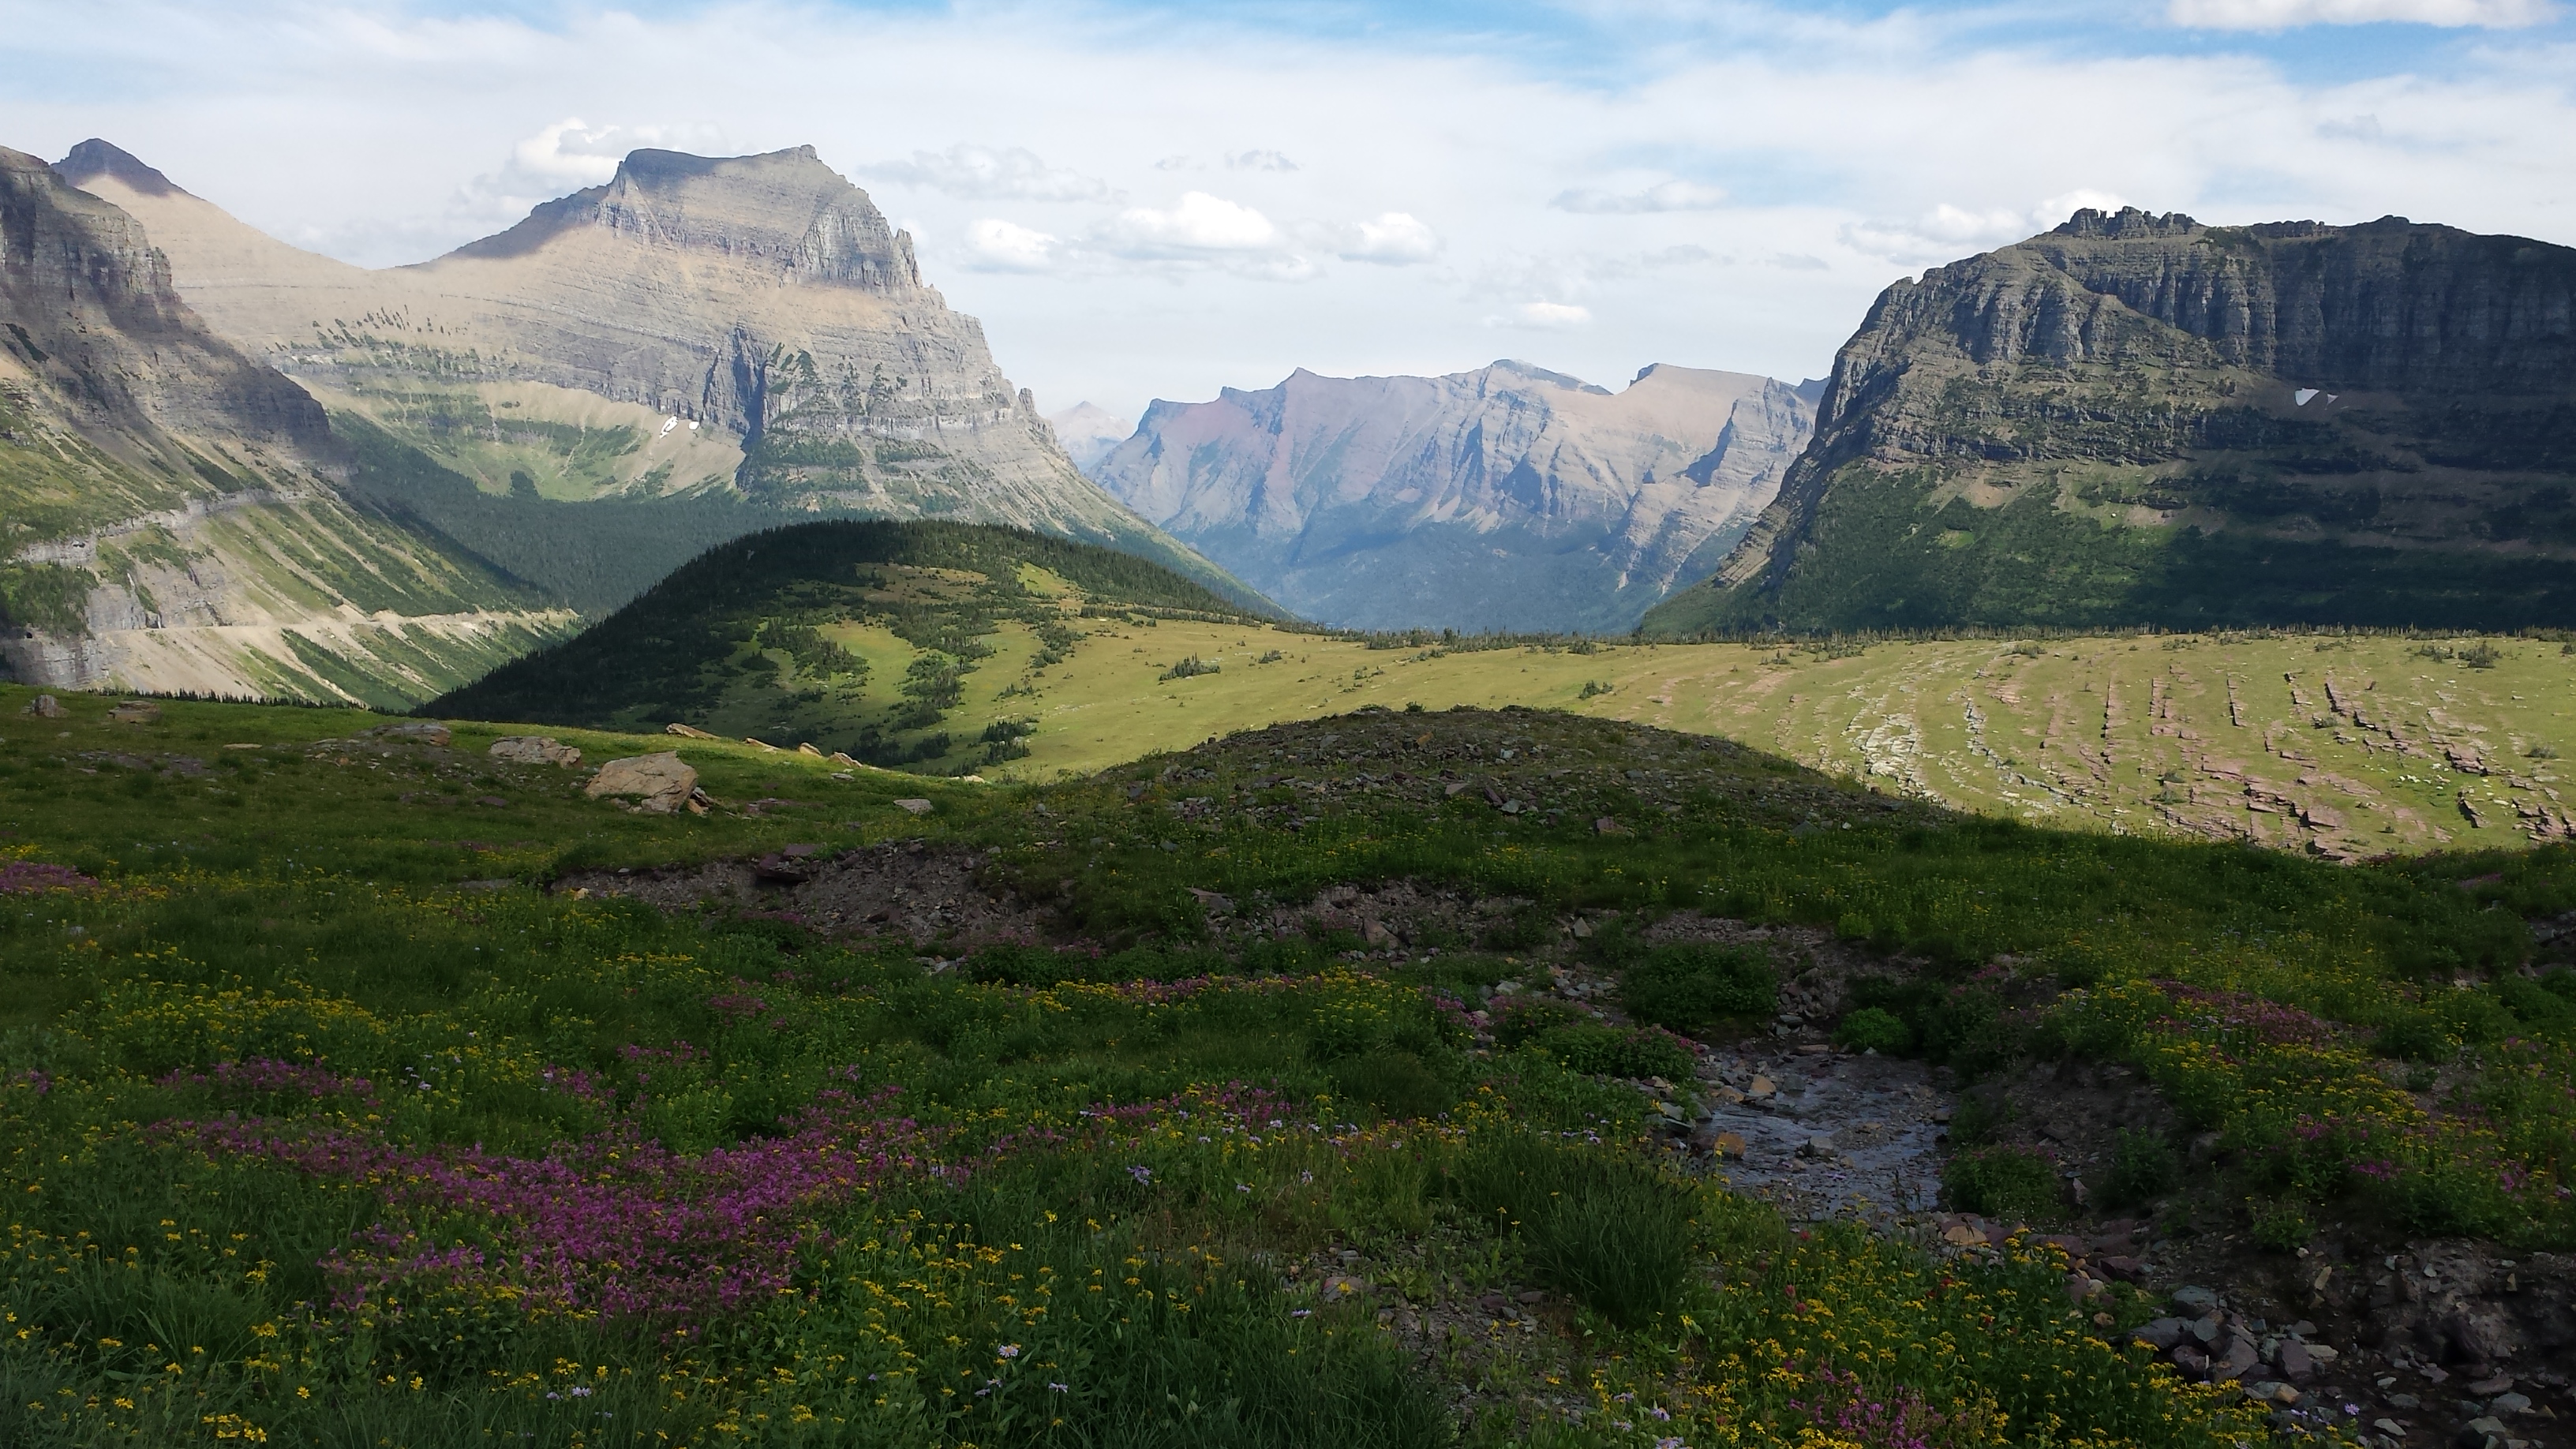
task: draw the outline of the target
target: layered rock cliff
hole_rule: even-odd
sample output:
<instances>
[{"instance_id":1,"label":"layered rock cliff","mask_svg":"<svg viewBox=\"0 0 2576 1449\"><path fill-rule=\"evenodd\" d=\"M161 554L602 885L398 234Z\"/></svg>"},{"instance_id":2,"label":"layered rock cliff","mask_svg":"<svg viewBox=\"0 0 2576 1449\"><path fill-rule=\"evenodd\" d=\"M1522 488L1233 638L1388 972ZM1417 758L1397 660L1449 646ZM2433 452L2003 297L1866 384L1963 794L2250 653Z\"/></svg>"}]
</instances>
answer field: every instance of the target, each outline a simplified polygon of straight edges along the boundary
<instances>
[{"instance_id":1,"label":"layered rock cliff","mask_svg":"<svg viewBox=\"0 0 2576 1449\"><path fill-rule=\"evenodd\" d=\"M2081 212L2054 232L1889 287L1839 356L1820 408L1816 436L1755 528L1706 585L1682 592L1647 621L1650 633L1775 626L1828 629L1953 625L2296 622L2503 628L2576 622L2576 249L2389 218L2352 228L2301 222L2225 229L2136 211Z\"/></svg>"},{"instance_id":2,"label":"layered rock cliff","mask_svg":"<svg viewBox=\"0 0 2576 1449\"><path fill-rule=\"evenodd\" d=\"M1476 371L1437 377L1327 378L1302 370L1267 391L1227 390L1210 403L1155 402L1134 434L1092 468L1108 490L1289 608L1330 622L1359 627L1625 631L1675 583L1710 568L1768 501L1809 431L1810 403L1793 387L1755 375L1651 366L1619 393L1507 360Z\"/></svg>"},{"instance_id":3,"label":"layered rock cliff","mask_svg":"<svg viewBox=\"0 0 2576 1449\"><path fill-rule=\"evenodd\" d=\"M67 185L36 158L0 147L0 672L39 683L396 702L426 697L558 631L567 620L521 585L394 520L348 504L335 485L348 460L318 403L295 383L214 335L173 290L168 264L130 214ZM353 694L346 682L372 676L376 683Z\"/></svg>"},{"instance_id":4,"label":"layered rock cliff","mask_svg":"<svg viewBox=\"0 0 2576 1449\"><path fill-rule=\"evenodd\" d=\"M630 154L610 182L542 205L518 226L417 266L367 271L302 252L265 237L103 142L86 143L63 162L65 177L140 215L171 259L177 288L223 333L312 389L335 409L357 413L497 493L515 488L563 500L725 493L795 511L842 510L1011 524L1127 548L1214 579L1216 571L1108 497L1077 472L1028 398L999 372L976 320L953 311L921 277L909 238L808 146L745 158L704 158L651 149Z\"/></svg>"}]
</instances>

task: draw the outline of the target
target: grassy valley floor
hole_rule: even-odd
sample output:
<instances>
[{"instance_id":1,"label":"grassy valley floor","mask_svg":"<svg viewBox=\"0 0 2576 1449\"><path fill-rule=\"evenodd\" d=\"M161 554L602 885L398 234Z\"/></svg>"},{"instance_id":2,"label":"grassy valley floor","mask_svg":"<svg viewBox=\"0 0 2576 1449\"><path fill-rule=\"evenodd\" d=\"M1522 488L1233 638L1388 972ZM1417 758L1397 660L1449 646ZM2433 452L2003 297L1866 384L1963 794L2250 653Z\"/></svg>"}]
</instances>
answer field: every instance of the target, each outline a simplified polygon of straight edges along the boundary
<instances>
[{"instance_id":1,"label":"grassy valley floor","mask_svg":"<svg viewBox=\"0 0 2576 1449\"><path fill-rule=\"evenodd\" d=\"M2574 833L2559 753L2576 750L2576 663L2559 643L2525 639L2192 635L1945 641L1794 647L1721 644L1390 648L1355 639L1139 616L1087 620L1064 662L1032 670L1041 644L1015 623L986 638L997 652L963 680L963 700L943 729L964 742L1005 719L1032 722L1026 758L985 770L1034 780L1081 772L1246 728L1374 706L1530 705L1739 739L1818 768L1965 810L2075 827L2237 839L2346 857L2563 839ZM915 651L883 630L846 626L836 635L882 678L901 678ZM1170 678L1184 659L1216 670Z\"/></svg>"}]
</instances>

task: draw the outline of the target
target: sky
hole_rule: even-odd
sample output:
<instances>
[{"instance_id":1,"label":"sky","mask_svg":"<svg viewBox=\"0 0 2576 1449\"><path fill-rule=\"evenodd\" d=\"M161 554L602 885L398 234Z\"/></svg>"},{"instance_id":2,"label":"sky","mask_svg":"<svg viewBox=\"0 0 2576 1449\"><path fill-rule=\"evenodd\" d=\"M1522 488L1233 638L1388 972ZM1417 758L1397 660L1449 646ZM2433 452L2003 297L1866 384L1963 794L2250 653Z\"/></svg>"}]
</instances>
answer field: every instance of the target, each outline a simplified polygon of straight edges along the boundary
<instances>
[{"instance_id":1,"label":"sky","mask_svg":"<svg viewBox=\"0 0 2576 1449\"><path fill-rule=\"evenodd\" d=\"M632 6L307 0L0 0L0 144L53 158L101 135L270 234L366 266L412 263L509 225L539 201L605 180L634 146L730 155L810 144L916 238L925 277L984 325L1002 369L1050 414L1087 400L1131 421L1148 402L1269 386L1299 366L1329 374L1450 373L1513 357L1616 388L1655 362L1816 377L1890 282L2058 224L2077 206L2136 205L2222 223L2410 217L2576 245L2576 16L2569 0L2171 0L1789 5L1713 0L1483 0L1028 4L649 0Z\"/></svg>"}]
</instances>

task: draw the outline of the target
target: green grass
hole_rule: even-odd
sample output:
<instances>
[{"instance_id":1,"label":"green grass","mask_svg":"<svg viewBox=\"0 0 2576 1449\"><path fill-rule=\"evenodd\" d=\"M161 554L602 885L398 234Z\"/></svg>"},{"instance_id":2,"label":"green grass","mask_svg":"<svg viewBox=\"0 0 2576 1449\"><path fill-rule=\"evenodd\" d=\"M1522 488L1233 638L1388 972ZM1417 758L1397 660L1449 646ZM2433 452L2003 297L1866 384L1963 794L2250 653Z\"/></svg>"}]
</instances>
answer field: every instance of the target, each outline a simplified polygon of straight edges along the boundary
<instances>
[{"instance_id":1,"label":"green grass","mask_svg":"<svg viewBox=\"0 0 2576 1449\"><path fill-rule=\"evenodd\" d=\"M1511 963L1457 946L1422 964L1344 960L1334 940L1211 934L1192 886L1257 904L1399 875L1525 897L1539 908L1713 904L1762 920L1853 920L1964 965L2000 948L2068 958L2138 936L2110 914L2158 912L2128 971L2265 957L2238 934L2264 921L2292 971L2351 961L2394 980L2425 935L2510 960L2522 947L2445 879L2351 872L2247 852L1983 824L1862 792L1743 749L1557 715L1375 713L1254 735L1084 782L1040 788L927 781L736 745L563 730L595 758L676 745L724 805L706 816L642 817L580 796L574 772L499 769L481 751L497 728L461 725L449 751L362 741L365 713L169 702L159 724L111 723L99 698L45 721L0 689L0 815L13 893L0 897L0 1188L12 1206L0 1298L24 1334L0 1341L0 1415L11 1443L82 1444L265 1435L266 1442L1296 1444L1635 1443L1639 1425L1705 1439L1723 1422L1788 1438L1824 1394L1951 1420L2012 1443L2075 1430L2212 1449L2246 1432L2240 1416L2071 1317L2044 1251L1972 1268L1841 1230L1804 1235L1663 1165L1643 1131L1644 1097L1563 1042L1486 1048L1446 992L1499 982ZM904 837L985 854L993 882L1069 903L1074 949L828 940L760 908L677 914L530 889L566 869L741 857L800 840L834 847ZM1396 767L1423 781L1464 769L1531 805L1507 816L1476 796L1385 789ZM1507 1331L1478 1305L1530 1285L1551 1294L1539 1332ZM750 816L752 797L804 799L812 809ZM1455 1327L1404 1338L1423 1314Z\"/></svg>"}]
</instances>

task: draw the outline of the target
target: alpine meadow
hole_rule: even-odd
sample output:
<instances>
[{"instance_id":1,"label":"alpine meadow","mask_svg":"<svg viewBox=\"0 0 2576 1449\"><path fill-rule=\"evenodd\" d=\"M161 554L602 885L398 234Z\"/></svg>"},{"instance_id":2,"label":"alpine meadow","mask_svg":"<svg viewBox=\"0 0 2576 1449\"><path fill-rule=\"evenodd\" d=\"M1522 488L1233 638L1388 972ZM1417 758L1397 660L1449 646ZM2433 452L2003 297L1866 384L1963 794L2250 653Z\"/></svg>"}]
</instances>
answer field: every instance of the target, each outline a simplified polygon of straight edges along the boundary
<instances>
[{"instance_id":1,"label":"alpine meadow","mask_svg":"<svg viewBox=\"0 0 2576 1449\"><path fill-rule=\"evenodd\" d=\"M1 4L0 314L0 1449L2576 1449L2576 256L2570 8L2537 0L2175 0L2156 6L1292 7L1035 6L254 0L212 11Z\"/></svg>"}]
</instances>

